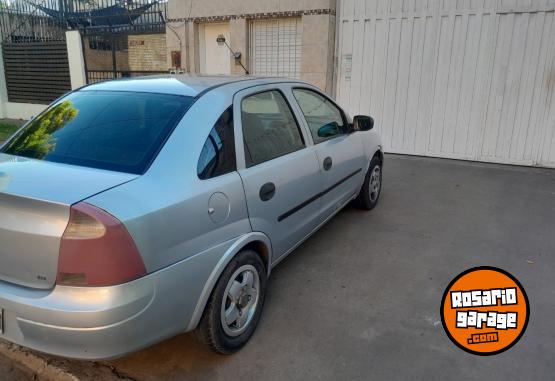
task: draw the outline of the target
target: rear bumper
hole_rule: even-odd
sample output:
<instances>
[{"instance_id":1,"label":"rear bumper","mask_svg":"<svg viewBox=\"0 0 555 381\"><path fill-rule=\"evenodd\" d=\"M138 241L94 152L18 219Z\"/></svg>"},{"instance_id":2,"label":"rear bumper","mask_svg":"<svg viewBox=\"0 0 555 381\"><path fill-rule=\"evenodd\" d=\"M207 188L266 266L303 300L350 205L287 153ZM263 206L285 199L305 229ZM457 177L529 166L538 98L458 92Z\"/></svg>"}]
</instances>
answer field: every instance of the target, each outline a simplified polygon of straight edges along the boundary
<instances>
[{"instance_id":1,"label":"rear bumper","mask_svg":"<svg viewBox=\"0 0 555 381\"><path fill-rule=\"evenodd\" d=\"M227 243L189 258L139 279L125 284L109 287L77 287L57 286L51 290L35 290L0 282L0 307L3 311L3 331L0 338L38 351L70 358L93 360L115 358L133 352L190 329L191 322L205 285L216 265L231 243Z\"/></svg>"},{"instance_id":2,"label":"rear bumper","mask_svg":"<svg viewBox=\"0 0 555 381\"><path fill-rule=\"evenodd\" d=\"M129 352L131 348L143 347L148 330L149 309L156 296L155 281L150 277L146 277L120 286L96 288L56 287L52 291L40 292L6 284L0 284L0 306L3 310L3 332L0 337L14 343L44 352L72 358L90 359L111 358Z\"/></svg>"}]
</instances>

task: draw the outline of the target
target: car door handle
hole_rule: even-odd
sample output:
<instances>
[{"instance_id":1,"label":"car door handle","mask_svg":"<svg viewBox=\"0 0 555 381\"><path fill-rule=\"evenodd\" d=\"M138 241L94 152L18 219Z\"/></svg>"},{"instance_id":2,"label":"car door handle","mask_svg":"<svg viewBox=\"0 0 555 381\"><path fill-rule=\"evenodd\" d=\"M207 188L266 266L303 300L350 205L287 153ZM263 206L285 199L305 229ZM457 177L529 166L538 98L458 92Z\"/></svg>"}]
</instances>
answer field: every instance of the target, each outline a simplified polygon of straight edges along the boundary
<instances>
[{"instance_id":1,"label":"car door handle","mask_svg":"<svg viewBox=\"0 0 555 381\"><path fill-rule=\"evenodd\" d=\"M331 169L332 165L332 158L330 157L326 157L323 162L323 166L326 171L330 169Z\"/></svg>"},{"instance_id":2,"label":"car door handle","mask_svg":"<svg viewBox=\"0 0 555 381\"><path fill-rule=\"evenodd\" d=\"M259 193L259 196L262 201L267 201L271 199L275 195L276 189L275 184L271 182L268 182L261 186Z\"/></svg>"}]
</instances>

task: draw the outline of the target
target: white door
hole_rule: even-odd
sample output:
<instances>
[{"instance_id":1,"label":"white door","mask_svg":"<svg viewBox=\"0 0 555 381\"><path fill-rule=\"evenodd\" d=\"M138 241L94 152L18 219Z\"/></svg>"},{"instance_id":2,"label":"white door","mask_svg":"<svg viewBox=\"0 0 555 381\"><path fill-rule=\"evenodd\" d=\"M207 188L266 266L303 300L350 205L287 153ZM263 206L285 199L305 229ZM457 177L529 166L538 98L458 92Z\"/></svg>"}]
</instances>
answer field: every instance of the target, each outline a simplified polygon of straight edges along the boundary
<instances>
[{"instance_id":1,"label":"white door","mask_svg":"<svg viewBox=\"0 0 555 381\"><path fill-rule=\"evenodd\" d=\"M249 25L249 40L250 44L249 49L249 68L252 74L272 76L280 76L292 78L300 78L301 68L302 38L302 23L301 18L276 18L274 19L268 19L252 20Z\"/></svg>"},{"instance_id":2,"label":"white door","mask_svg":"<svg viewBox=\"0 0 555 381\"><path fill-rule=\"evenodd\" d=\"M231 52L225 44L218 44L217 39L220 35L224 36L228 45L230 45L230 41L229 24L225 23L219 23L213 24L204 24L204 37L203 42L204 52L203 59L201 62L202 74L209 74L220 75L218 74L229 75L231 72Z\"/></svg>"},{"instance_id":3,"label":"white door","mask_svg":"<svg viewBox=\"0 0 555 381\"><path fill-rule=\"evenodd\" d=\"M338 102L352 114L368 114L375 117L377 130L381 133L386 151L391 152L494 162L555 167L555 43L555 0L480 0L440 1L418 0L341 0L339 9L337 46L338 68L336 72Z\"/></svg>"}]
</instances>

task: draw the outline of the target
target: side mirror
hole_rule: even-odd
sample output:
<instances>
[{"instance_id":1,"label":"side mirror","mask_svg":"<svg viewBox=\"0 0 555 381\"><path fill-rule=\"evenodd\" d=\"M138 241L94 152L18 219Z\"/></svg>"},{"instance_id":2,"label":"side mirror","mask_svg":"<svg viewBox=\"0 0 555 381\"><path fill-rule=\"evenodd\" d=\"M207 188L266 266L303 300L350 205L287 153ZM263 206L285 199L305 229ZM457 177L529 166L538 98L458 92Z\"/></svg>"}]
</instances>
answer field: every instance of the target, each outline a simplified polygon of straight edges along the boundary
<instances>
[{"instance_id":1,"label":"side mirror","mask_svg":"<svg viewBox=\"0 0 555 381\"><path fill-rule=\"evenodd\" d=\"M374 120L372 117L364 115L357 115L353 117L353 122L354 130L357 131L368 131L372 129L374 125Z\"/></svg>"},{"instance_id":2,"label":"side mirror","mask_svg":"<svg viewBox=\"0 0 555 381\"><path fill-rule=\"evenodd\" d=\"M337 123L334 122L326 124L318 129L317 133L319 137L325 138L337 135L341 133L337 124Z\"/></svg>"}]
</instances>

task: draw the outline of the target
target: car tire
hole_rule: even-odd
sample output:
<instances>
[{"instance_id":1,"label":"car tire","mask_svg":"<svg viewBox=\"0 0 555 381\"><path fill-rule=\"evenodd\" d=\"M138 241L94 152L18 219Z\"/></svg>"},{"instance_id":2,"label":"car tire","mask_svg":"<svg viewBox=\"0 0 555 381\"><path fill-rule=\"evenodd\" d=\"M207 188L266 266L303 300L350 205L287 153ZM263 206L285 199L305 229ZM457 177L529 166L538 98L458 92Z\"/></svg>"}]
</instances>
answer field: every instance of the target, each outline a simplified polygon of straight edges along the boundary
<instances>
[{"instance_id":1,"label":"car tire","mask_svg":"<svg viewBox=\"0 0 555 381\"><path fill-rule=\"evenodd\" d=\"M373 210L378 203L381 192L382 182L382 162L378 157L374 157L371 161L360 192L355 201L355 206L364 210Z\"/></svg>"},{"instance_id":2,"label":"car tire","mask_svg":"<svg viewBox=\"0 0 555 381\"><path fill-rule=\"evenodd\" d=\"M225 268L211 294L198 327L195 332L197 337L214 351L221 354L232 354L242 348L252 336L260 319L263 307L267 282L267 273L263 262L258 254L251 250L245 250L238 253Z\"/></svg>"}]
</instances>

